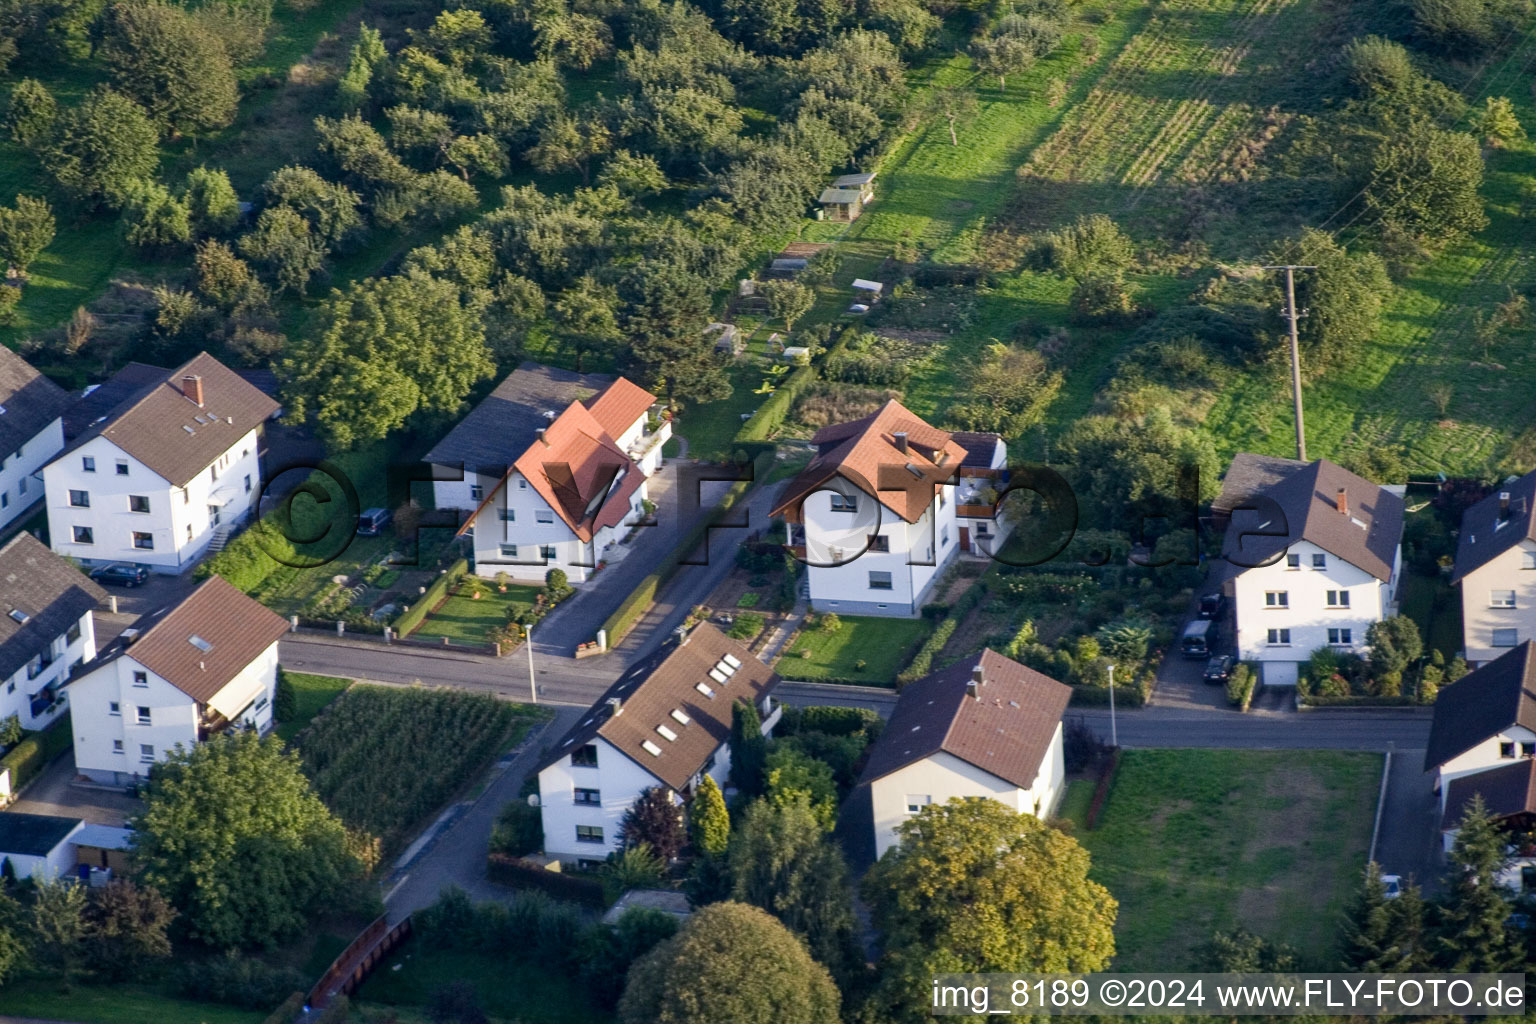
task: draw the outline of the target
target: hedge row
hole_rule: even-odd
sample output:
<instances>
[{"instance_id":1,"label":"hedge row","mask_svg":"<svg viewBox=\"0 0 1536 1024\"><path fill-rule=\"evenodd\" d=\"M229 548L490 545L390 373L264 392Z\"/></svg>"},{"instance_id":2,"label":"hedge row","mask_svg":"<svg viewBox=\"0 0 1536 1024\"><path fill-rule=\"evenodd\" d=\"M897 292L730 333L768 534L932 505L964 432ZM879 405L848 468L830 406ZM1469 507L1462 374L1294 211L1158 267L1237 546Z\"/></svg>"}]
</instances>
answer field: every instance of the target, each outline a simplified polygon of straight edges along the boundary
<instances>
[{"instance_id":1,"label":"hedge row","mask_svg":"<svg viewBox=\"0 0 1536 1024\"><path fill-rule=\"evenodd\" d=\"M1248 711L1257 687L1257 673L1252 666L1247 663L1239 662L1232 670L1225 689L1229 704L1244 712Z\"/></svg>"},{"instance_id":2,"label":"hedge row","mask_svg":"<svg viewBox=\"0 0 1536 1024\"><path fill-rule=\"evenodd\" d=\"M1129 685L1118 683L1115 687L1115 698L1117 707L1141 708L1150 700L1152 689L1152 678L1148 676L1137 680ZM1072 690L1071 705L1082 707L1107 707L1109 703L1109 688L1104 686L1088 685L1073 685Z\"/></svg>"},{"instance_id":3,"label":"hedge row","mask_svg":"<svg viewBox=\"0 0 1536 1024\"><path fill-rule=\"evenodd\" d=\"M805 389L818 381L820 373L816 365L805 365L788 374L758 409L740 428L735 438L736 442L757 442L767 440L776 434L792 410L795 401ZM851 329L844 331L826 350L825 357L829 358L844 351L857 330Z\"/></svg>"},{"instance_id":4,"label":"hedge row","mask_svg":"<svg viewBox=\"0 0 1536 1024\"><path fill-rule=\"evenodd\" d=\"M572 875L550 870L525 860L492 851L487 858L487 877L494 882L520 889L538 889L557 899L570 901L600 908L606 905L602 884L596 879Z\"/></svg>"},{"instance_id":5,"label":"hedge row","mask_svg":"<svg viewBox=\"0 0 1536 1024\"><path fill-rule=\"evenodd\" d=\"M1410 696L1392 696L1354 695L1333 696L1311 695L1302 698L1301 705L1305 707L1397 707L1414 706L1414 701Z\"/></svg>"},{"instance_id":6,"label":"hedge row","mask_svg":"<svg viewBox=\"0 0 1536 1024\"><path fill-rule=\"evenodd\" d=\"M768 449L758 455L753 463L753 478L733 483L714 513L697 523L659 564L656 569L641 580L621 604L599 627L605 631L609 648L616 646L652 605L659 591L675 574L684 558L704 541L710 528L745 494L755 481L765 479L773 464L773 451Z\"/></svg>"},{"instance_id":7,"label":"hedge row","mask_svg":"<svg viewBox=\"0 0 1536 1024\"><path fill-rule=\"evenodd\" d=\"M217 574L243 592L249 593L260 585L275 571L284 565L296 563L298 552L281 530L262 519L229 541L225 548L199 563L194 572L194 578L201 580ZM277 559L286 559L286 563Z\"/></svg>"},{"instance_id":8,"label":"hedge row","mask_svg":"<svg viewBox=\"0 0 1536 1024\"><path fill-rule=\"evenodd\" d=\"M41 731L25 737L0 760L0 773L9 773L10 793L15 795L34 778L55 758L71 748L73 740L71 714L66 710L55 722Z\"/></svg>"},{"instance_id":9,"label":"hedge row","mask_svg":"<svg viewBox=\"0 0 1536 1024\"><path fill-rule=\"evenodd\" d=\"M901 688L929 674L932 669L933 660L952 636L960 624L987 596L987 584L979 580L950 605L945 606L941 602L924 606L925 615L930 608L946 608L945 616L933 632L925 641L909 665L897 677L897 687Z\"/></svg>"},{"instance_id":10,"label":"hedge row","mask_svg":"<svg viewBox=\"0 0 1536 1024\"><path fill-rule=\"evenodd\" d=\"M459 581L468 571L467 559L460 558L453 563L427 587L424 594L397 617L393 623L393 627L397 636L404 637L414 631L439 603L445 599L448 589Z\"/></svg>"}]
</instances>

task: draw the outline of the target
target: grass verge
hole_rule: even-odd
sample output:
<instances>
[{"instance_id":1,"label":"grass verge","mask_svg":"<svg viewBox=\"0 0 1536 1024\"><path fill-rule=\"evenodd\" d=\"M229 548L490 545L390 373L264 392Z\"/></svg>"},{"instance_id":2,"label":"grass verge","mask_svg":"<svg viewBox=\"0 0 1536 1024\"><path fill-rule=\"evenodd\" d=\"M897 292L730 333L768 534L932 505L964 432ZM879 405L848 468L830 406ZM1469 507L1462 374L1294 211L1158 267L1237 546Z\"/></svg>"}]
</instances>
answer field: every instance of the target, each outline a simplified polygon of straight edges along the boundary
<instances>
[{"instance_id":1,"label":"grass verge","mask_svg":"<svg viewBox=\"0 0 1536 1024\"><path fill-rule=\"evenodd\" d=\"M184 1000L156 987L131 983L108 985L74 985L65 993L55 981L27 980L6 984L2 1003L6 1014L41 1020L80 1022L84 1024L144 1024L147 1020L160 1024L261 1024L266 1014L218 1004Z\"/></svg>"},{"instance_id":2,"label":"grass verge","mask_svg":"<svg viewBox=\"0 0 1536 1024\"><path fill-rule=\"evenodd\" d=\"M390 959L358 990L359 1001L409 1007L425 1007L436 989L460 979L473 985L487 1014L529 1024L607 1024L614 1018L601 1010L577 984L538 963L536 955L510 961L504 957L458 951L426 951L417 942L406 945L404 954Z\"/></svg>"},{"instance_id":3,"label":"grass verge","mask_svg":"<svg viewBox=\"0 0 1536 1024\"><path fill-rule=\"evenodd\" d=\"M337 677L294 672L285 672L286 677L294 689L296 700L296 712L292 719L278 726L274 732L286 742L291 742L294 736L304 729L317 714L351 685L353 680Z\"/></svg>"}]
</instances>

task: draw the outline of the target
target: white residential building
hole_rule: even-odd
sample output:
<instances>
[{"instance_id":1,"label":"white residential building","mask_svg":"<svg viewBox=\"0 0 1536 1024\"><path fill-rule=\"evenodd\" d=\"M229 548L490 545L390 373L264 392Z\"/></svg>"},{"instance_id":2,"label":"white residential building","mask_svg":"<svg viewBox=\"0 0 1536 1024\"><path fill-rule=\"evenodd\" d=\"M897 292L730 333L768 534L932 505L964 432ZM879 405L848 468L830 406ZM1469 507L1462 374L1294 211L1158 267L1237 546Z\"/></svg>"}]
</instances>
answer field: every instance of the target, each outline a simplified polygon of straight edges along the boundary
<instances>
[{"instance_id":1,"label":"white residential building","mask_svg":"<svg viewBox=\"0 0 1536 1024\"><path fill-rule=\"evenodd\" d=\"M962 661L905 687L882 735L871 750L860 785L869 789L876 859L898 843L898 827L926 806L960 798L990 798L1017 812L1044 818L1053 812L1066 785L1062 718L1071 696L1071 688L988 649L975 659Z\"/></svg>"},{"instance_id":2,"label":"white residential building","mask_svg":"<svg viewBox=\"0 0 1536 1024\"><path fill-rule=\"evenodd\" d=\"M1261 666L1263 684L1295 686L1301 666L1321 647L1364 654L1368 626L1395 613L1400 572L1404 504L1400 494L1367 481L1326 459L1293 470L1237 506L1227 527L1223 552L1233 574L1228 583L1236 620L1238 658Z\"/></svg>"},{"instance_id":3,"label":"white residential building","mask_svg":"<svg viewBox=\"0 0 1536 1024\"><path fill-rule=\"evenodd\" d=\"M197 562L218 533L231 531L257 507L261 492L259 445L263 423L279 409L278 404L205 352L179 368L154 375L148 385L130 391L126 399L92 423L44 470L50 537L54 550L91 566L123 562L139 564L161 573L178 574Z\"/></svg>"},{"instance_id":4,"label":"white residential building","mask_svg":"<svg viewBox=\"0 0 1536 1024\"><path fill-rule=\"evenodd\" d=\"M33 878L40 880L70 877L95 883L97 879L109 879L113 871L123 871L132 841L132 829L89 823L79 818L14 812L0 812L0 871L7 864L17 880Z\"/></svg>"},{"instance_id":5,"label":"white residential building","mask_svg":"<svg viewBox=\"0 0 1536 1024\"><path fill-rule=\"evenodd\" d=\"M742 700L758 707L766 736L781 715L769 696L780 678L741 644L703 622L652 669L620 679L556 745L537 770L545 855L574 863L598 863L621 848L620 825L631 805L645 790L659 786L671 791L676 801L685 803L706 773L724 788L730 767L729 737L735 703Z\"/></svg>"},{"instance_id":6,"label":"white residential building","mask_svg":"<svg viewBox=\"0 0 1536 1024\"><path fill-rule=\"evenodd\" d=\"M64 447L63 414L70 402L67 393L9 349L0 345L0 530L4 529L43 499L44 491L41 469Z\"/></svg>"},{"instance_id":7,"label":"white residential building","mask_svg":"<svg viewBox=\"0 0 1536 1024\"><path fill-rule=\"evenodd\" d=\"M1486 664L1520 643L1536 638L1536 471L1507 482L1487 498L1468 509L1463 515L1452 577L1462 594L1464 658L1474 666Z\"/></svg>"},{"instance_id":8,"label":"white residential building","mask_svg":"<svg viewBox=\"0 0 1536 1024\"><path fill-rule=\"evenodd\" d=\"M27 533L21 533L0 547L0 721L15 714L24 728L37 731L51 723L67 705L60 689L72 669L96 656L92 611L108 599L103 589ZM0 804L11 795L8 780L0 773Z\"/></svg>"},{"instance_id":9,"label":"white residential building","mask_svg":"<svg viewBox=\"0 0 1536 1024\"><path fill-rule=\"evenodd\" d=\"M1013 527L1013 520L1004 515L998 503L1008 484L1007 447L1000 435L987 432L957 432L950 435L967 452L959 467L956 497L956 519L960 552L992 557L997 555Z\"/></svg>"},{"instance_id":10,"label":"white residential building","mask_svg":"<svg viewBox=\"0 0 1536 1024\"><path fill-rule=\"evenodd\" d=\"M947 432L935 429L892 400L874 414L857 421L825 427L812 438L818 452L805 469L789 483L774 514L792 523L790 550L807 563L810 602L817 611L853 614L916 617L929 597L940 572L961 550L956 510L957 480L968 451Z\"/></svg>"},{"instance_id":11,"label":"white residential building","mask_svg":"<svg viewBox=\"0 0 1536 1024\"><path fill-rule=\"evenodd\" d=\"M671 435L671 421L651 414L656 397L621 377L593 397L572 403L550 419L540 418L525 439L500 437L502 443L526 443L492 483L483 466L469 474L470 497L481 496L459 533L473 536L474 573L489 578L504 572L513 578L542 582L549 568L561 568L572 582L585 581L598 569L606 554L645 514L648 477L659 469L662 445ZM449 482L439 500L455 501L460 483ZM442 467L443 450L456 450L458 446L439 446L427 459Z\"/></svg>"},{"instance_id":12,"label":"white residential building","mask_svg":"<svg viewBox=\"0 0 1536 1024\"><path fill-rule=\"evenodd\" d=\"M153 765L179 747L191 747L227 727L248 727L264 733L271 727L278 665L277 641L287 630L288 622L214 575L173 608L144 617L103 651L95 663L69 680L77 772L98 783L124 786L141 780Z\"/></svg>"}]
</instances>

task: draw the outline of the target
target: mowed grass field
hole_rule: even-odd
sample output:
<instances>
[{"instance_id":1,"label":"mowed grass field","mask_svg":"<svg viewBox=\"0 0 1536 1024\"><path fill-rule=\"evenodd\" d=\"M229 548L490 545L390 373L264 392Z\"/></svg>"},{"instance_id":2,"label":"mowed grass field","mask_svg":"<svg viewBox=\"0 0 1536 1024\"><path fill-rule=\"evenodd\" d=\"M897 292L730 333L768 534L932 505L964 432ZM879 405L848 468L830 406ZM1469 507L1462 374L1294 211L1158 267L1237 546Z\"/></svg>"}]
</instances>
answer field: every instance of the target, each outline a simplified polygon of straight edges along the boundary
<instances>
[{"instance_id":1,"label":"mowed grass field","mask_svg":"<svg viewBox=\"0 0 1536 1024\"><path fill-rule=\"evenodd\" d=\"M1374 754L1310 751L1137 750L1125 752L1096 830L1076 833L1093 858L1091 876L1107 887L1120 903L1114 969L1125 971L1196 969L1199 948L1217 931L1241 927L1296 948L1303 966L1331 970L1340 914L1366 860L1383 762Z\"/></svg>"}]
</instances>

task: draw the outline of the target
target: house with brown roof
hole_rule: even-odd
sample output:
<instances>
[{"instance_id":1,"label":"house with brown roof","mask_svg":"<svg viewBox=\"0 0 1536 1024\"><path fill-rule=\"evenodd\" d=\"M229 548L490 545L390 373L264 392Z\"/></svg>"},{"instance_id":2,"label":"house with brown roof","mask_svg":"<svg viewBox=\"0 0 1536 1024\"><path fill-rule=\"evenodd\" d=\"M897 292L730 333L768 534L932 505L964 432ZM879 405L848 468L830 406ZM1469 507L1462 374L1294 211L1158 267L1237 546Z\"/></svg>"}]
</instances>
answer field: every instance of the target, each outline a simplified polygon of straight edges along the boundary
<instances>
[{"instance_id":1,"label":"house with brown roof","mask_svg":"<svg viewBox=\"0 0 1536 1024\"><path fill-rule=\"evenodd\" d=\"M755 705L762 717L765 736L777 722L781 711L769 698L780 677L741 644L707 623L701 623L677 645L627 672L594 704L585 717L557 742L537 769L545 854L567 862L599 862L621 847L619 827L627 811L644 790L659 786L671 792L678 803L686 803L706 773L724 789L732 760L729 741L734 705L739 701Z\"/></svg>"},{"instance_id":2,"label":"house with brown roof","mask_svg":"<svg viewBox=\"0 0 1536 1024\"><path fill-rule=\"evenodd\" d=\"M1283 472L1233 503L1222 549L1231 575L1227 582L1236 618L1238 658L1259 665L1265 685L1295 686L1301 667L1319 647L1364 653L1369 625L1396 613L1404 516L1402 489L1379 486L1325 459Z\"/></svg>"},{"instance_id":3,"label":"house with brown roof","mask_svg":"<svg viewBox=\"0 0 1536 1024\"><path fill-rule=\"evenodd\" d=\"M549 568L561 568L574 583L588 579L607 553L644 514L648 478L660 468L662 446L672 433L671 420L652 412L656 397L622 376L590 396L573 400L561 411L547 410L529 418L526 405L501 404L498 415L508 426L494 433L483 423L476 431L477 454L464 455L467 449L455 439L457 428L427 456L436 466L455 456L474 482L468 495L476 502L458 534L473 536L474 572L488 578L504 572L516 579L543 581ZM491 444L514 453L513 461L498 470L488 467ZM530 384L537 375L532 373L519 386Z\"/></svg>"},{"instance_id":4,"label":"house with brown roof","mask_svg":"<svg viewBox=\"0 0 1536 1024\"><path fill-rule=\"evenodd\" d=\"M43 470L51 544L56 551L90 567L128 561L162 573L177 574L190 567L256 510L262 489L259 444L265 422L280 410L277 402L205 352L178 368L154 370L139 363L124 371L125 383L108 382L79 400L85 412L65 416L73 436L67 448Z\"/></svg>"},{"instance_id":5,"label":"house with brown roof","mask_svg":"<svg viewBox=\"0 0 1536 1024\"><path fill-rule=\"evenodd\" d=\"M217 576L212 576L179 603L143 617L118 637L89 666L76 672L65 687L71 702L77 772L97 783L124 786L143 780L152 765L180 746L189 748L230 727L268 731L272 725L278 663L277 646L289 623Z\"/></svg>"},{"instance_id":6,"label":"house with brown roof","mask_svg":"<svg viewBox=\"0 0 1536 1024\"><path fill-rule=\"evenodd\" d=\"M773 514L790 522L790 550L807 563L810 601L817 611L917 617L941 571L960 551L955 492L961 468L969 453L950 433L934 428L893 399L876 412L857 421L824 427L811 438L817 450L809 465L787 485Z\"/></svg>"},{"instance_id":7,"label":"house with brown roof","mask_svg":"<svg viewBox=\"0 0 1536 1024\"><path fill-rule=\"evenodd\" d=\"M1045 819L1057 806L1065 784L1062 718L1071 695L1071 688L987 648L976 659L967 659L910 684L903 691L883 733L872 748L859 786L868 787L877 857L896 844L898 826L929 804L970 797L994 799L1017 812Z\"/></svg>"},{"instance_id":8,"label":"house with brown roof","mask_svg":"<svg viewBox=\"0 0 1536 1024\"><path fill-rule=\"evenodd\" d=\"M41 474L44 466L65 446L63 415L70 402L66 392L9 349L0 345L0 530L8 525L44 498L44 486Z\"/></svg>"},{"instance_id":9,"label":"house with brown roof","mask_svg":"<svg viewBox=\"0 0 1536 1024\"><path fill-rule=\"evenodd\" d=\"M1536 472L1508 481L1463 514L1451 580L1461 591L1465 659L1474 666L1486 664L1520 643L1536 638Z\"/></svg>"}]
</instances>

